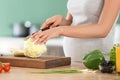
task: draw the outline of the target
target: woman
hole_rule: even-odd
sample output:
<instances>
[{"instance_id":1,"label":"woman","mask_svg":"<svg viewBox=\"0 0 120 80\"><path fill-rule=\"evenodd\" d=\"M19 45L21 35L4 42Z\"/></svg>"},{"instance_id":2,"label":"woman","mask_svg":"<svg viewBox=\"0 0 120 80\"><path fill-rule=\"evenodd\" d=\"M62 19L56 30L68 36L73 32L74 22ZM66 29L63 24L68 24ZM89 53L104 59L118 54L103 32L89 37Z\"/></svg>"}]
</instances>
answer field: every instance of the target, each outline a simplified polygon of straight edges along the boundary
<instances>
[{"instance_id":1,"label":"woman","mask_svg":"<svg viewBox=\"0 0 120 80\"><path fill-rule=\"evenodd\" d=\"M104 53L108 53L108 52L113 45L113 32L114 27L112 27L116 19L120 9L120 0L68 0L68 6L67 4L68 9L68 13L66 19L62 16L58 15L48 19L46 21L41 28L42 29L49 28L49 29L42 32L38 32L32 35L31 38L34 40L38 40L35 42L39 44L44 43L46 43L49 39L60 36L65 36L63 43L63 45L64 51L66 56L70 56L71 57L73 61L82 61L82 57L87 53L90 51L97 49L99 49Z\"/></svg>"}]
</instances>

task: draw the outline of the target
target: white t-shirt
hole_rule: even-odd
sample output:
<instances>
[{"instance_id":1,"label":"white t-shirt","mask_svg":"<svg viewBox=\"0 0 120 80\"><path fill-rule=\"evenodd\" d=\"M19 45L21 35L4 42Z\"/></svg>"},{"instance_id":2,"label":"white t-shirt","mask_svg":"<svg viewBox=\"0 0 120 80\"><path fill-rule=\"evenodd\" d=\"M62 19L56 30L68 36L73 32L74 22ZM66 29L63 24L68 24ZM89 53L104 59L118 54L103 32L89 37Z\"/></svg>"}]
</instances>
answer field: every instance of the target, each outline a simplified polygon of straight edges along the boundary
<instances>
[{"instance_id":1,"label":"white t-shirt","mask_svg":"<svg viewBox=\"0 0 120 80\"><path fill-rule=\"evenodd\" d=\"M76 38L64 37L63 43L63 47L65 55L66 56L68 56L72 58L72 61L82 61L83 56L93 50L97 49L101 50L104 54L108 54L108 53L112 47L113 45L113 38L114 32L113 32L114 30L112 29L106 38L94 38L88 39ZM67 4L68 10L68 12L73 15L73 20L72 25L74 26L78 25L82 25L97 24L103 7L104 5L104 0L68 0L68 6Z\"/></svg>"}]
</instances>

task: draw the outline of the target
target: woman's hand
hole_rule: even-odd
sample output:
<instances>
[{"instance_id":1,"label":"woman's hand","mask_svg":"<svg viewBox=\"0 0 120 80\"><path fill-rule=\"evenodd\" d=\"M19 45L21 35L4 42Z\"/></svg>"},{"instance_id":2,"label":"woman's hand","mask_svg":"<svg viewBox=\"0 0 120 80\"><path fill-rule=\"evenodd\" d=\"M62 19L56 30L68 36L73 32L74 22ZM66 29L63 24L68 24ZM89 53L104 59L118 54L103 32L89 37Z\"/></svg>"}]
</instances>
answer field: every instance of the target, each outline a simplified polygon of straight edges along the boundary
<instances>
[{"instance_id":1,"label":"woman's hand","mask_svg":"<svg viewBox=\"0 0 120 80\"><path fill-rule=\"evenodd\" d=\"M49 28L53 28L58 26L69 25L70 23L70 21L65 19L64 17L60 15L55 15L57 16L54 16L46 20L44 24L42 25L41 29L44 29L42 30Z\"/></svg>"},{"instance_id":2,"label":"woman's hand","mask_svg":"<svg viewBox=\"0 0 120 80\"><path fill-rule=\"evenodd\" d=\"M40 32L41 31L37 32L31 36L32 40L35 41L36 44L45 44L49 39L54 38L60 36L60 32L61 34L60 30L61 32L60 27L57 27L53 28Z\"/></svg>"}]
</instances>

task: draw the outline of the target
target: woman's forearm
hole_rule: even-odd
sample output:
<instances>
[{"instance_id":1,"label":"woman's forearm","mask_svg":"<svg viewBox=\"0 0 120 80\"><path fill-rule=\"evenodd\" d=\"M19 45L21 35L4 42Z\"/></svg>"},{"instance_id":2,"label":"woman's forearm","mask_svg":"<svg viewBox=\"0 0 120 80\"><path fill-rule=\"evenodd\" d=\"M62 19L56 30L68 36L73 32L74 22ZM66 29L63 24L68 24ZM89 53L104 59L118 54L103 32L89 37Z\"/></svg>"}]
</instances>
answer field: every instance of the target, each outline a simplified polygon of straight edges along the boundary
<instances>
[{"instance_id":1,"label":"woman's forearm","mask_svg":"<svg viewBox=\"0 0 120 80\"><path fill-rule=\"evenodd\" d=\"M96 25L82 26L73 26L75 27L71 26L64 26L60 27L60 35L63 36L71 37L78 38L101 38L106 37L109 32L110 31L104 28L101 27L105 27L103 25L95 24Z\"/></svg>"},{"instance_id":2,"label":"woman's forearm","mask_svg":"<svg viewBox=\"0 0 120 80\"><path fill-rule=\"evenodd\" d=\"M60 29L60 35L65 36L79 38L102 38L107 36L111 29L115 21L117 16L120 9L120 5L118 4L120 4L120 0L105 0L104 6L99 20L97 24L82 26L73 26L75 27L71 26L62 26Z\"/></svg>"}]
</instances>

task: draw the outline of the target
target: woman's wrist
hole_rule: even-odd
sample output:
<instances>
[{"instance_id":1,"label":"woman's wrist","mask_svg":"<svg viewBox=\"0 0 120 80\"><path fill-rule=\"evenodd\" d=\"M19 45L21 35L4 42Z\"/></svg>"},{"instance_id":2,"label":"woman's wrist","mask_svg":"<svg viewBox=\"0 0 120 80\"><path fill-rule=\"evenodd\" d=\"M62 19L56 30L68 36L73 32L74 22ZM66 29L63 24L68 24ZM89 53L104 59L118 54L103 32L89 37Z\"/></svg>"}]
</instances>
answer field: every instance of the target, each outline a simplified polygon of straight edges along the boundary
<instances>
[{"instance_id":1,"label":"woman's wrist","mask_svg":"<svg viewBox=\"0 0 120 80\"><path fill-rule=\"evenodd\" d=\"M65 32L66 34L67 28L68 27L70 26L59 26L58 28L59 36L64 36Z\"/></svg>"},{"instance_id":2,"label":"woman's wrist","mask_svg":"<svg viewBox=\"0 0 120 80\"><path fill-rule=\"evenodd\" d=\"M64 32L63 26L59 26L58 28L57 26L57 30L59 34L59 36L63 36L63 30Z\"/></svg>"}]
</instances>

